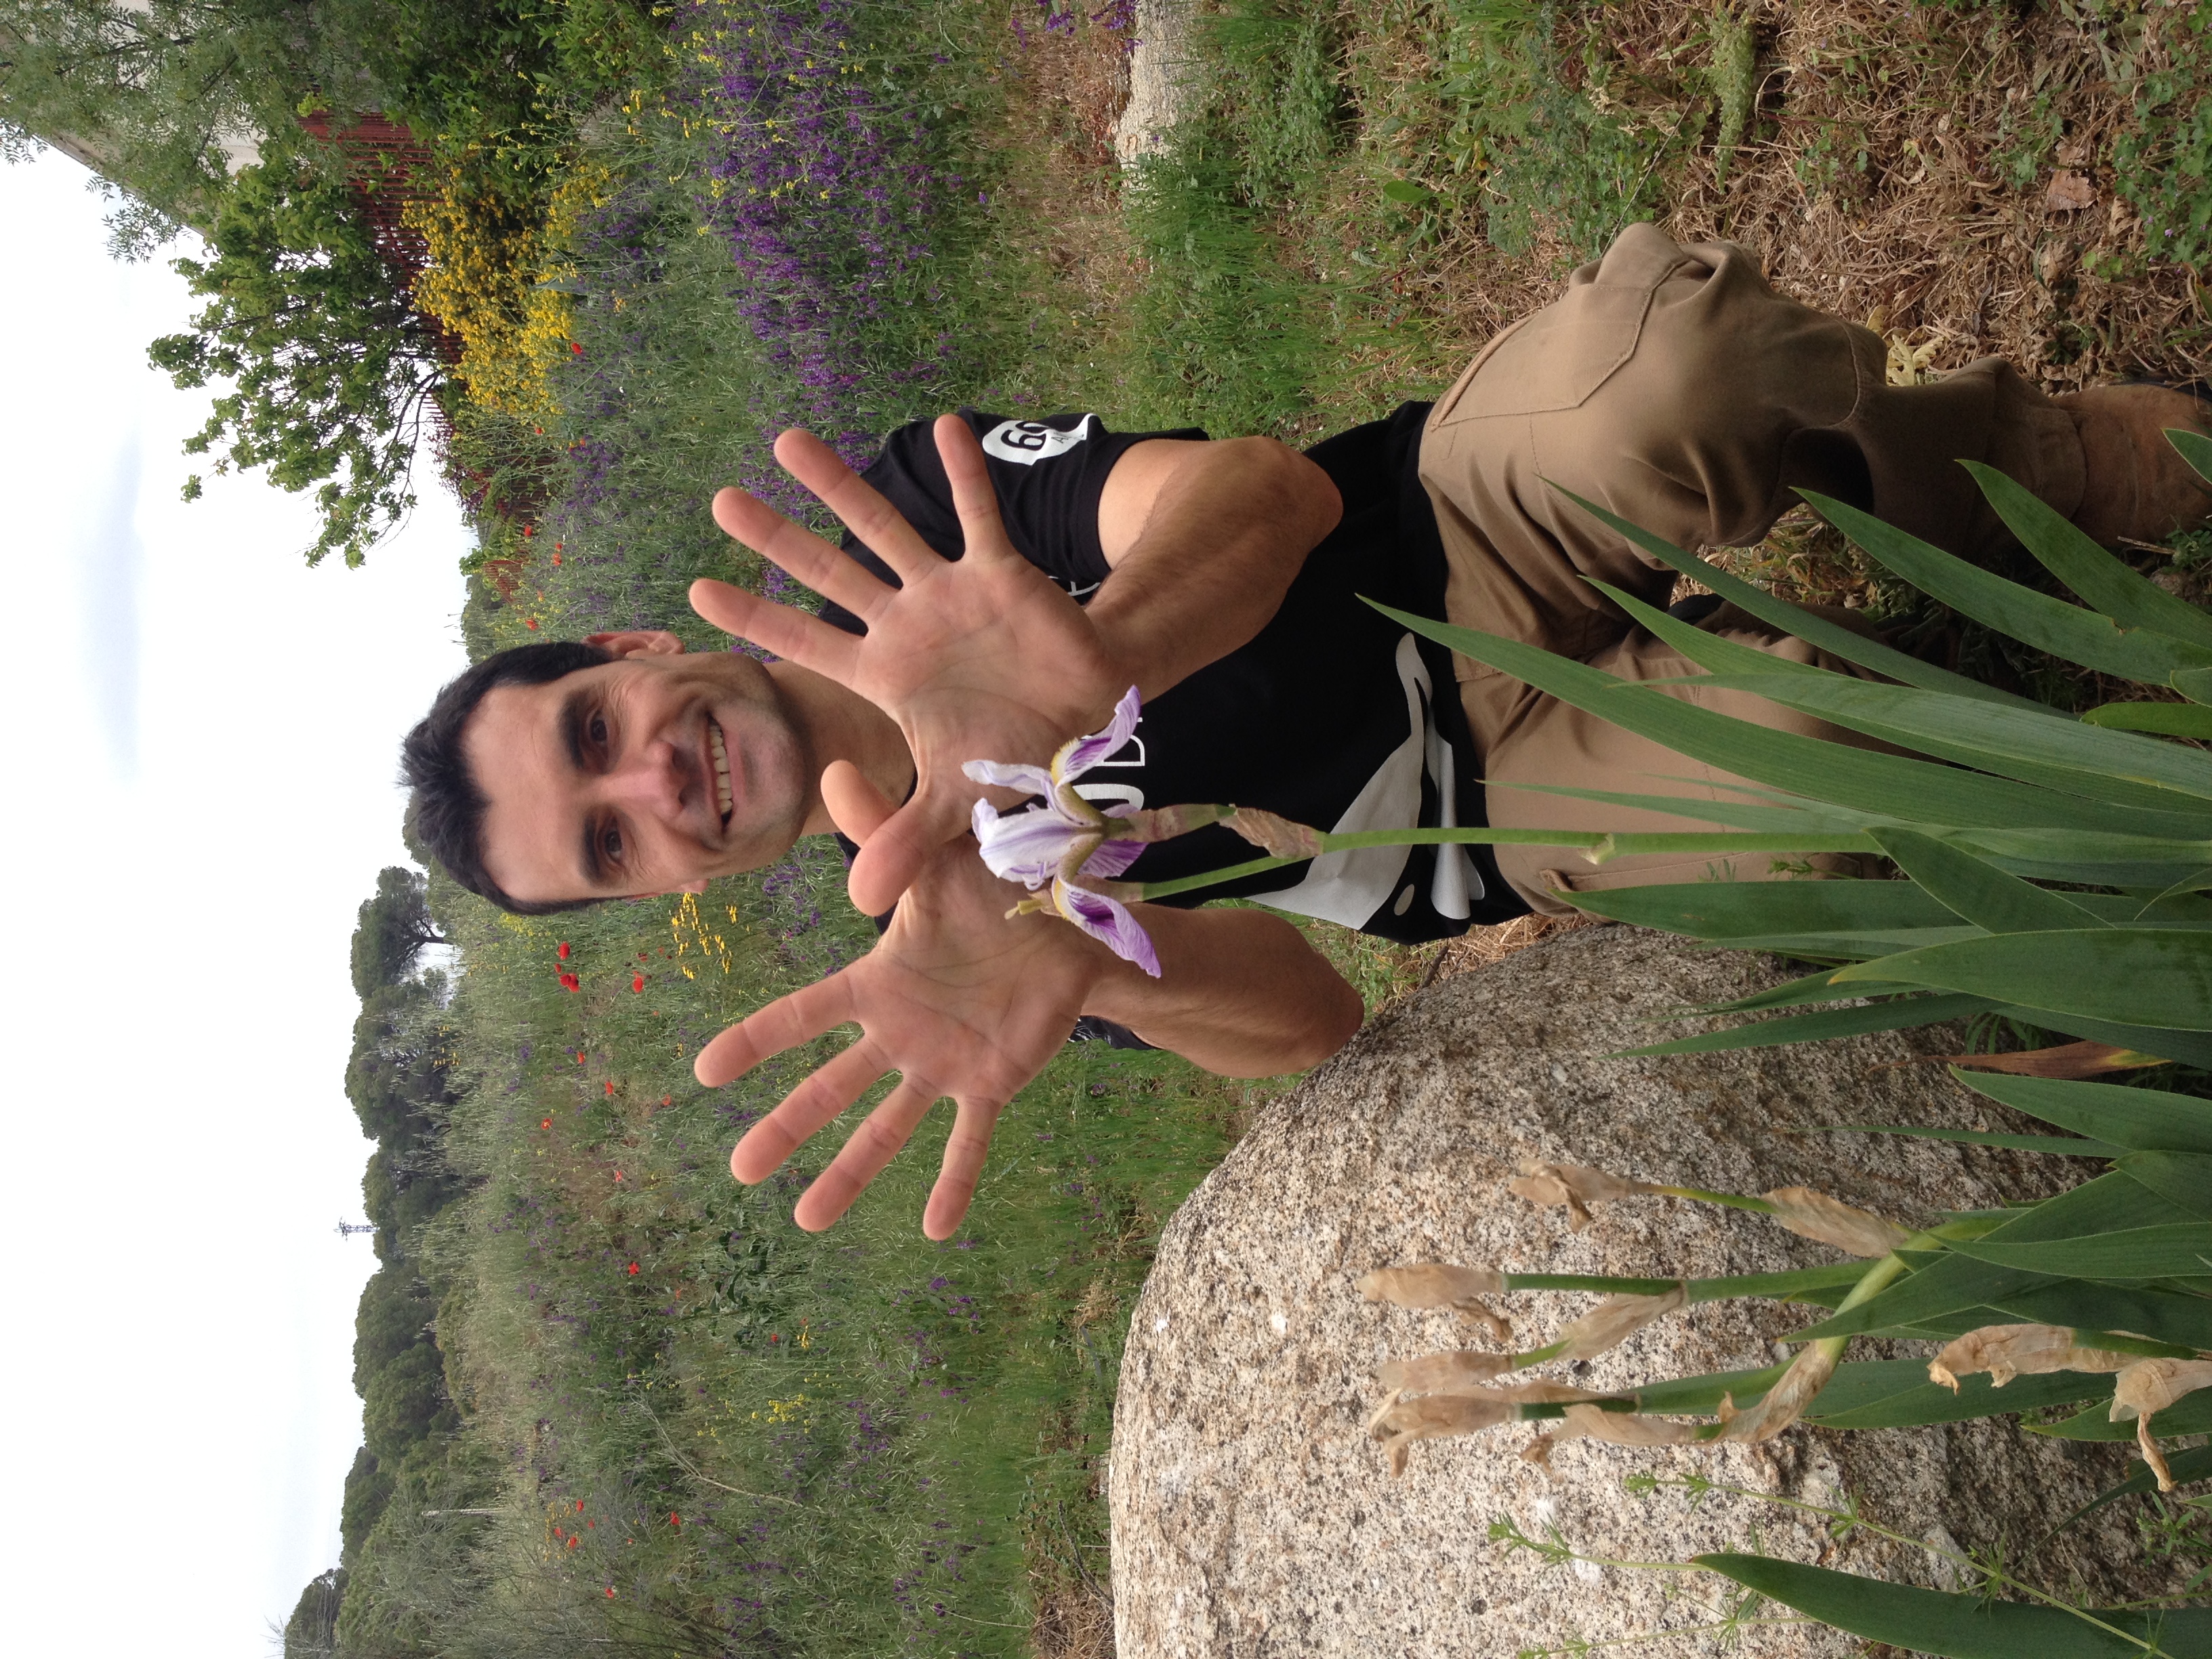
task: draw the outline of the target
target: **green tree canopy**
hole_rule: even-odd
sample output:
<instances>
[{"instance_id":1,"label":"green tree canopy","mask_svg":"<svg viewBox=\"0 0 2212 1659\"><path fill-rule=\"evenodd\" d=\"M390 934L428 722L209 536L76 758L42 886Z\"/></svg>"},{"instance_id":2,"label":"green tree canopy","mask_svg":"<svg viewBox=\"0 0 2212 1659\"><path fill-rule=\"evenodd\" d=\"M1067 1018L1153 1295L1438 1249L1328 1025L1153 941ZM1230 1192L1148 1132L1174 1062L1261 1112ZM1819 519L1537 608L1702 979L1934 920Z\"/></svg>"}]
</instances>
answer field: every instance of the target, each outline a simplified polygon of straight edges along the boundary
<instances>
[{"instance_id":1,"label":"green tree canopy","mask_svg":"<svg viewBox=\"0 0 2212 1659\"><path fill-rule=\"evenodd\" d=\"M367 1000L379 988L398 982L409 975L424 946L446 943L428 910L425 875L403 866L392 866L379 872L374 896L360 906L351 944L351 979L357 995Z\"/></svg>"},{"instance_id":2,"label":"green tree canopy","mask_svg":"<svg viewBox=\"0 0 2212 1659\"><path fill-rule=\"evenodd\" d=\"M337 1651L336 1625L348 1575L341 1566L320 1574L307 1584L283 1631L283 1659L332 1659Z\"/></svg>"}]
</instances>

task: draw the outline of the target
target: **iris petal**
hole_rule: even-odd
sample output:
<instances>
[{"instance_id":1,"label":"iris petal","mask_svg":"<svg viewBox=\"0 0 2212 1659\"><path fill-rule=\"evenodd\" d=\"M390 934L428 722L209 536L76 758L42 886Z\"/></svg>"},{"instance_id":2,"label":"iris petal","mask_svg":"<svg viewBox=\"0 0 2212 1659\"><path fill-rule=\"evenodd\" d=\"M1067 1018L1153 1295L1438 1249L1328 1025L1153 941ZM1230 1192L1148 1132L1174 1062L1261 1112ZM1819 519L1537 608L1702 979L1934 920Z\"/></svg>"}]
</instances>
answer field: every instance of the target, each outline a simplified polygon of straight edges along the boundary
<instances>
[{"instance_id":1,"label":"iris petal","mask_svg":"<svg viewBox=\"0 0 2212 1659\"><path fill-rule=\"evenodd\" d=\"M1133 963L1152 978L1161 977L1161 969L1151 939L1127 907L1107 896L1054 880L1051 894L1058 913L1085 933L1099 940L1121 959Z\"/></svg>"},{"instance_id":2,"label":"iris petal","mask_svg":"<svg viewBox=\"0 0 2212 1659\"><path fill-rule=\"evenodd\" d=\"M1088 877L1109 878L1121 875L1146 851L1146 842L1109 840L1103 843L1083 865L1081 873Z\"/></svg>"},{"instance_id":3,"label":"iris petal","mask_svg":"<svg viewBox=\"0 0 2212 1659\"><path fill-rule=\"evenodd\" d=\"M976 802L971 822L985 862L995 876L1020 882L1033 890L1042 887L1057 875L1064 860L1079 842L1089 840L1096 832L1085 827L1074 826L1046 808L1034 807L1014 814L1000 815L986 802Z\"/></svg>"},{"instance_id":4,"label":"iris petal","mask_svg":"<svg viewBox=\"0 0 2212 1659\"><path fill-rule=\"evenodd\" d=\"M977 783L1019 790L1025 794L1051 797L1054 788L1053 776L1046 769L1019 763L1005 763L977 759L964 763L962 769L965 776Z\"/></svg>"},{"instance_id":5,"label":"iris petal","mask_svg":"<svg viewBox=\"0 0 2212 1659\"><path fill-rule=\"evenodd\" d=\"M1072 739L1055 754L1051 769L1052 776L1061 781L1072 781L1109 757L1128 742L1140 719L1140 704L1138 690L1132 685L1118 702L1107 728L1101 732Z\"/></svg>"}]
</instances>

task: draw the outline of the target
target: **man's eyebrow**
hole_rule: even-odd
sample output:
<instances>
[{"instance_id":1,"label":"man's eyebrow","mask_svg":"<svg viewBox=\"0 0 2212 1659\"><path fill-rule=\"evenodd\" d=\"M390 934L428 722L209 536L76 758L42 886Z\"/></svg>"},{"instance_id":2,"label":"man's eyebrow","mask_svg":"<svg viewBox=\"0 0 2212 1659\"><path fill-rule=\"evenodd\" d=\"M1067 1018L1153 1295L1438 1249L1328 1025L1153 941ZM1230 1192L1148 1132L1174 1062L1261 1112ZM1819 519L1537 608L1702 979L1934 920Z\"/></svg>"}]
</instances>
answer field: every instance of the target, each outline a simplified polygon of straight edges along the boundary
<instances>
[{"instance_id":1,"label":"man's eyebrow","mask_svg":"<svg viewBox=\"0 0 2212 1659\"><path fill-rule=\"evenodd\" d=\"M557 720L562 744L574 769L580 774L587 769L583 741L584 712L592 694L580 688L562 700ZM580 848L580 866L586 888L597 888L603 879L597 826L587 814L582 826Z\"/></svg>"}]
</instances>

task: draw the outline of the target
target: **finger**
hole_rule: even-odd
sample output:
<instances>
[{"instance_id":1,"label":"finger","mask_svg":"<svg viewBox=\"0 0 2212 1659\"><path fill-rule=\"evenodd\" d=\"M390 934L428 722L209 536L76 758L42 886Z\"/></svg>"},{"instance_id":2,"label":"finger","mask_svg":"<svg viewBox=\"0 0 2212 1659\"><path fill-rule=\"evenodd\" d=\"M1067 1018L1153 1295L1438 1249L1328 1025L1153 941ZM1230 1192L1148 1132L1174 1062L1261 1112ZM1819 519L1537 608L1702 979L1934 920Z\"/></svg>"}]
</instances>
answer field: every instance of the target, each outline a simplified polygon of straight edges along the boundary
<instances>
[{"instance_id":1,"label":"finger","mask_svg":"<svg viewBox=\"0 0 2212 1659\"><path fill-rule=\"evenodd\" d=\"M857 1018L852 1006L848 969L775 1000L709 1041L695 1058L694 1074L700 1085L712 1089L733 1080L767 1058L811 1040Z\"/></svg>"},{"instance_id":2,"label":"finger","mask_svg":"<svg viewBox=\"0 0 2212 1659\"><path fill-rule=\"evenodd\" d=\"M939 1176L933 1188L925 1212L924 1231L928 1237L940 1242L951 1237L964 1218L985 1166L990 1139L1003 1105L965 1099L958 1103L953 1129L945 1147Z\"/></svg>"},{"instance_id":3,"label":"finger","mask_svg":"<svg viewBox=\"0 0 2212 1659\"><path fill-rule=\"evenodd\" d=\"M821 798L837 830L856 844L864 844L895 811L895 807L850 761L838 759L823 770L820 781Z\"/></svg>"},{"instance_id":4,"label":"finger","mask_svg":"<svg viewBox=\"0 0 2212 1659\"><path fill-rule=\"evenodd\" d=\"M725 533L764 556L796 579L865 619L870 618L896 591L834 544L787 519L745 491L726 487L715 494L712 504L713 517Z\"/></svg>"},{"instance_id":5,"label":"finger","mask_svg":"<svg viewBox=\"0 0 2212 1659\"><path fill-rule=\"evenodd\" d=\"M802 1229L817 1231L825 1229L840 1218L909 1139L937 1098L924 1090L902 1082L856 1128L830 1164L811 1182L794 1209L793 1219Z\"/></svg>"},{"instance_id":6,"label":"finger","mask_svg":"<svg viewBox=\"0 0 2212 1659\"><path fill-rule=\"evenodd\" d=\"M979 441L963 420L954 415L939 416L933 430L963 529L965 557L1019 562L1005 531L997 495Z\"/></svg>"},{"instance_id":7,"label":"finger","mask_svg":"<svg viewBox=\"0 0 2212 1659\"><path fill-rule=\"evenodd\" d=\"M812 1134L842 1114L888 1069L876 1048L865 1036L811 1073L742 1138L732 1152L731 1169L735 1179L750 1186L765 1179Z\"/></svg>"},{"instance_id":8,"label":"finger","mask_svg":"<svg viewBox=\"0 0 2212 1659\"><path fill-rule=\"evenodd\" d=\"M784 605L717 580L701 579L693 582L689 595L695 611L717 628L843 684L857 671L861 650L860 639L794 607Z\"/></svg>"},{"instance_id":9,"label":"finger","mask_svg":"<svg viewBox=\"0 0 2212 1659\"><path fill-rule=\"evenodd\" d=\"M969 828L971 809L945 796L942 791L925 789L882 823L863 845L848 874L848 896L865 915L881 915L896 903L939 848Z\"/></svg>"},{"instance_id":10,"label":"finger","mask_svg":"<svg viewBox=\"0 0 2212 1659\"><path fill-rule=\"evenodd\" d=\"M780 434L774 449L779 464L821 501L906 584L946 562L890 503L811 434L794 428Z\"/></svg>"}]
</instances>

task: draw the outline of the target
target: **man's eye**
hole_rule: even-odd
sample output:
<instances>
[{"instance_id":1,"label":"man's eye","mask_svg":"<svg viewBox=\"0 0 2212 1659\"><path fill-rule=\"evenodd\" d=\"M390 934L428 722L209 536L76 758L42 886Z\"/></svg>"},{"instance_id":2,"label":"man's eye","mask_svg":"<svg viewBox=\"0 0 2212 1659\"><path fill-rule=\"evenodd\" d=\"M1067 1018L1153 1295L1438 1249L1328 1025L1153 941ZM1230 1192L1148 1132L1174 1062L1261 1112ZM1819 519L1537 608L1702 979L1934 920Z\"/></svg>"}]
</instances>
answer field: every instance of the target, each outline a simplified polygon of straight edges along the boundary
<instances>
[{"instance_id":1,"label":"man's eye","mask_svg":"<svg viewBox=\"0 0 2212 1659\"><path fill-rule=\"evenodd\" d=\"M619 828L611 825L603 833L602 848L604 856L611 865L619 865L623 854L623 838Z\"/></svg>"},{"instance_id":2,"label":"man's eye","mask_svg":"<svg viewBox=\"0 0 2212 1659\"><path fill-rule=\"evenodd\" d=\"M587 737L593 745L603 749L607 741L608 732L607 724L604 715L595 714L590 719L587 727Z\"/></svg>"}]
</instances>

